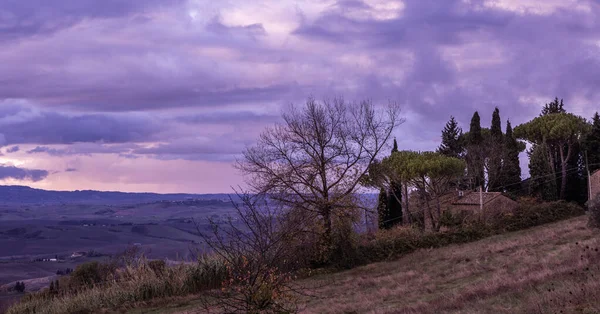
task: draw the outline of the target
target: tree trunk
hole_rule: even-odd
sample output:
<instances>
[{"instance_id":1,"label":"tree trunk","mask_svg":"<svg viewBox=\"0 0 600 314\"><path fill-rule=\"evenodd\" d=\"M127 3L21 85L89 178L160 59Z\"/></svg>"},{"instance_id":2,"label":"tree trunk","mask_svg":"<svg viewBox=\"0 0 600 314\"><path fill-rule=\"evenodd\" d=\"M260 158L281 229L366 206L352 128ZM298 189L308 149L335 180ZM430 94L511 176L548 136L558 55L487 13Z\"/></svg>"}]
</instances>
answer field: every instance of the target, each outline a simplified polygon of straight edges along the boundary
<instances>
[{"instance_id":1,"label":"tree trunk","mask_svg":"<svg viewBox=\"0 0 600 314\"><path fill-rule=\"evenodd\" d=\"M439 196L436 195L436 204L437 218L436 216L437 221L433 221L433 222L434 229L437 233L440 229L441 209L441 205L440 201Z\"/></svg>"},{"instance_id":2,"label":"tree trunk","mask_svg":"<svg viewBox=\"0 0 600 314\"><path fill-rule=\"evenodd\" d=\"M423 210L423 217L424 227L425 231L432 231L433 229L433 222L434 224L433 213L430 204L429 197L425 188L426 184L425 182L426 182L424 178L423 179L423 186L419 187L420 191L421 197L425 204L425 208Z\"/></svg>"},{"instance_id":3,"label":"tree trunk","mask_svg":"<svg viewBox=\"0 0 600 314\"><path fill-rule=\"evenodd\" d=\"M332 243L332 234L331 207L329 206L325 206L322 210L323 221L324 231L323 237L324 245L329 248Z\"/></svg>"},{"instance_id":4,"label":"tree trunk","mask_svg":"<svg viewBox=\"0 0 600 314\"><path fill-rule=\"evenodd\" d=\"M566 162L563 149L560 149L561 167L561 173L562 175L561 180L560 195L560 199L564 201L565 196L567 181L567 162Z\"/></svg>"},{"instance_id":5,"label":"tree trunk","mask_svg":"<svg viewBox=\"0 0 600 314\"><path fill-rule=\"evenodd\" d=\"M409 209L409 202L408 187L408 183L404 181L404 195L405 205L403 209L404 213L403 214L403 221L405 225L411 224L412 222L412 216Z\"/></svg>"}]
</instances>

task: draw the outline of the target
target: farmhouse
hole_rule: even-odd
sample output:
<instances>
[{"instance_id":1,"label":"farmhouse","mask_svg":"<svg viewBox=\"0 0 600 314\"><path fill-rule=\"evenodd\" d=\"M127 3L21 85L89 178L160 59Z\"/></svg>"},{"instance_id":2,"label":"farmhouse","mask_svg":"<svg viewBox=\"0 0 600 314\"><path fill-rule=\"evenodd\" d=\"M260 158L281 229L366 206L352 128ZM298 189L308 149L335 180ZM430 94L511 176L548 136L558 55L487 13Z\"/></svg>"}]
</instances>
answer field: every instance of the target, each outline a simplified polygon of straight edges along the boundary
<instances>
[{"instance_id":1,"label":"farmhouse","mask_svg":"<svg viewBox=\"0 0 600 314\"><path fill-rule=\"evenodd\" d=\"M591 173L590 182L590 186L591 196L593 199L596 195L600 194L600 169L598 170L596 170L592 175Z\"/></svg>"},{"instance_id":2,"label":"farmhouse","mask_svg":"<svg viewBox=\"0 0 600 314\"><path fill-rule=\"evenodd\" d=\"M454 213L468 212L471 213L479 213L482 206L483 210L481 214L485 217L490 217L502 213L513 212L518 207L518 203L499 192L482 192L484 193L465 191L458 191L458 192L455 198L447 208L451 210Z\"/></svg>"},{"instance_id":3,"label":"farmhouse","mask_svg":"<svg viewBox=\"0 0 600 314\"><path fill-rule=\"evenodd\" d=\"M74 258L78 258L86 255L86 252L73 252L71 256L69 257Z\"/></svg>"}]
</instances>

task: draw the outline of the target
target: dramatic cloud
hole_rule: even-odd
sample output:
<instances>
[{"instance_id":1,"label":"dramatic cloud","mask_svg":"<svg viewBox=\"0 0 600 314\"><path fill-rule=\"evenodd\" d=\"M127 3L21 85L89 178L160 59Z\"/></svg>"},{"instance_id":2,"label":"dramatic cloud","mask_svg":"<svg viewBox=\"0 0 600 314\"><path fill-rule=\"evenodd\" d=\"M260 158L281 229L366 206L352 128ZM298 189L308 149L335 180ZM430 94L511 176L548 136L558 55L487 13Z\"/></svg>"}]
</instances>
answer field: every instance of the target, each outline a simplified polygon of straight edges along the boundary
<instances>
[{"instance_id":1,"label":"dramatic cloud","mask_svg":"<svg viewBox=\"0 0 600 314\"><path fill-rule=\"evenodd\" d=\"M35 108L23 106L8 106L0 108L0 132L4 141L3 145L10 144L70 144L80 142L118 143L148 141L153 139L157 134L166 128L165 124L160 124L155 120L144 115L134 114L70 114L58 112L36 110Z\"/></svg>"},{"instance_id":2,"label":"dramatic cloud","mask_svg":"<svg viewBox=\"0 0 600 314\"><path fill-rule=\"evenodd\" d=\"M9 153L14 153L19 151L20 150L19 146L14 146L12 147L11 147L6 150L8 154Z\"/></svg>"},{"instance_id":3,"label":"dramatic cloud","mask_svg":"<svg viewBox=\"0 0 600 314\"><path fill-rule=\"evenodd\" d=\"M61 172L39 183L65 188L74 182L104 188L112 177L122 190L131 187L160 190L160 186L193 188L189 182L168 183L148 175L139 185L131 174L120 175L135 164L153 171L159 166L188 179L186 172L177 167L207 167L196 171L231 169L231 162L245 146L251 145L265 126L280 120L281 107L313 96L318 99L341 96L350 101L368 98L379 104L394 100L401 104L406 121L395 134L402 149L433 150L439 144L441 128L453 114L465 130L474 111L479 110L484 127L489 125L494 106L500 109L502 120L510 119L514 126L538 114L542 105L555 97L564 98L568 111L590 118L600 103L600 4L594 0L357 0L241 1L178 0L174 1L7 0L0 7L0 138L0 145L10 158L24 160L27 166ZM223 186L201 186L226 192L242 180L230 170ZM102 164L108 175L99 177L89 164ZM146 174L136 167L136 175ZM111 167L110 163L127 166Z\"/></svg>"},{"instance_id":4,"label":"dramatic cloud","mask_svg":"<svg viewBox=\"0 0 600 314\"><path fill-rule=\"evenodd\" d=\"M35 170L19 168L14 166L0 164L0 180L13 179L27 181L37 182L42 180L46 178L49 174L49 172L45 170Z\"/></svg>"},{"instance_id":5,"label":"dramatic cloud","mask_svg":"<svg viewBox=\"0 0 600 314\"><path fill-rule=\"evenodd\" d=\"M4 40L18 39L30 36L48 35L75 25L86 18L95 19L115 18L133 15L139 18L143 17L146 11L156 7L165 6L166 2L159 0L130 1L126 0L105 0L100 3L93 0L64 0L56 1L34 0L4 0L0 9L0 15L2 19L0 26L0 42ZM170 0L168 4L178 4L184 1Z\"/></svg>"}]
</instances>

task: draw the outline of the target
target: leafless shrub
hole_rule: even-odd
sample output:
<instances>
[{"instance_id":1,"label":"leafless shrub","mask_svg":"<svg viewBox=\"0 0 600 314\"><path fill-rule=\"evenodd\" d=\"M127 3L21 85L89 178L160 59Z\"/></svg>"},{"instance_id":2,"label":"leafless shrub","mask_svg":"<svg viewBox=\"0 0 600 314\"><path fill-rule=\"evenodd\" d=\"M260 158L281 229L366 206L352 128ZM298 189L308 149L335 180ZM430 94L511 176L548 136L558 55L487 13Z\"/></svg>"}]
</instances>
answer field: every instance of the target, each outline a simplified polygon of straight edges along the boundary
<instances>
[{"instance_id":1,"label":"leafless shrub","mask_svg":"<svg viewBox=\"0 0 600 314\"><path fill-rule=\"evenodd\" d=\"M294 211L275 204L264 194L237 193L237 197L232 199L236 212L237 222L232 216L224 226L211 220L212 233L206 234L198 231L215 254L224 261L227 271L226 278L222 283L220 291L208 294L206 308L220 308L227 313L291 313L297 311L295 294L299 291L293 282L294 274L302 265L296 258L296 241L309 231L298 221Z\"/></svg>"}]
</instances>

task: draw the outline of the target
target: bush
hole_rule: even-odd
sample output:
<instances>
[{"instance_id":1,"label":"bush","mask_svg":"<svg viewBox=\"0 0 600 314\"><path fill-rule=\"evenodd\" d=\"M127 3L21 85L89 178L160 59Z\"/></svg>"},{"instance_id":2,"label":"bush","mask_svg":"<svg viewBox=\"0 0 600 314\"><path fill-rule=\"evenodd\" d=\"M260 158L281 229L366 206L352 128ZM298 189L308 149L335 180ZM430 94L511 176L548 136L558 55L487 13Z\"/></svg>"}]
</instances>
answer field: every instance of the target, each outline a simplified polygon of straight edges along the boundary
<instances>
[{"instance_id":1,"label":"bush","mask_svg":"<svg viewBox=\"0 0 600 314\"><path fill-rule=\"evenodd\" d=\"M90 262L79 265L71 274L70 279L70 284L75 288L88 288L93 286L96 284L102 283L112 279L116 279L116 274L117 268L116 264L112 263L101 263L94 261L95 262Z\"/></svg>"},{"instance_id":2,"label":"bush","mask_svg":"<svg viewBox=\"0 0 600 314\"><path fill-rule=\"evenodd\" d=\"M581 215L584 213L584 209L575 203L570 203L563 201L556 201L554 202L548 202L534 205L526 206L521 205L513 214L504 215L500 220L494 223L499 232L520 230L532 227Z\"/></svg>"},{"instance_id":3,"label":"bush","mask_svg":"<svg viewBox=\"0 0 600 314\"><path fill-rule=\"evenodd\" d=\"M587 206L589 213L589 218L588 225L593 228L600 228L600 194L597 194L595 198L592 199L587 202Z\"/></svg>"},{"instance_id":4,"label":"bush","mask_svg":"<svg viewBox=\"0 0 600 314\"><path fill-rule=\"evenodd\" d=\"M21 282L17 281L14 287L14 290L18 292L23 293L25 290L25 286L24 282Z\"/></svg>"},{"instance_id":5,"label":"bush","mask_svg":"<svg viewBox=\"0 0 600 314\"><path fill-rule=\"evenodd\" d=\"M471 242L496 234L524 229L581 215L584 211L579 205L562 201L544 203L526 203L522 205L513 213L499 215L494 217L486 222L465 219L464 214L442 216L446 225L455 226L447 232L427 233L423 232L416 226L409 227L400 226L387 230L381 230L374 234L361 237L354 256L347 256L354 250L346 250L345 259L353 262L353 266L392 259L420 248L436 248L451 244ZM330 265L339 267L340 263Z\"/></svg>"},{"instance_id":6,"label":"bush","mask_svg":"<svg viewBox=\"0 0 600 314\"><path fill-rule=\"evenodd\" d=\"M351 221L344 223L338 223L332 234L332 247L328 250L327 259L329 260L329 264L338 269L348 269L356 266L362 264L362 259L359 253L358 240L359 238L357 233L353 230Z\"/></svg>"}]
</instances>

